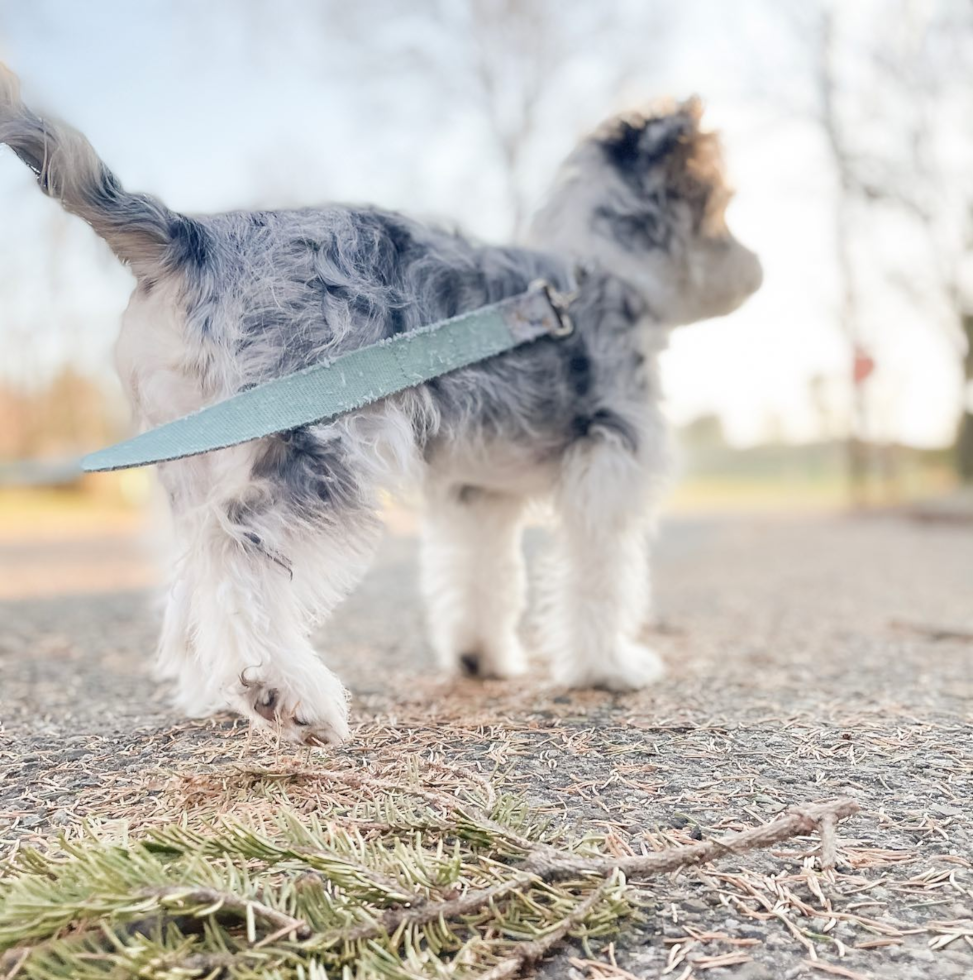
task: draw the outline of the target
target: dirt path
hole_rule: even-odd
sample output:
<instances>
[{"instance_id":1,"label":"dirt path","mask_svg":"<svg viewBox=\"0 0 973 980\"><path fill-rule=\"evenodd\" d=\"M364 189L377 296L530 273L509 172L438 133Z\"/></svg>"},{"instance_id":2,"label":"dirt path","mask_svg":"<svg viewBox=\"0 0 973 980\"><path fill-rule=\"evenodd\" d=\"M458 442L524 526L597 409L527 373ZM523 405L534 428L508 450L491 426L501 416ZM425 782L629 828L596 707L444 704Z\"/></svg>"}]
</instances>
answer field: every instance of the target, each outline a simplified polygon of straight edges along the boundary
<instances>
[{"instance_id":1,"label":"dirt path","mask_svg":"<svg viewBox=\"0 0 973 980\"><path fill-rule=\"evenodd\" d=\"M414 541L407 535L389 538L376 568L319 644L355 694L355 741L333 754L280 754L229 720L188 723L174 715L147 676L156 623L143 591L0 602L0 850L58 828L71 833L85 817L142 821L223 810L247 816L253 766L273 767L292 801L317 766L340 765L375 770L407 764L432 774L437 764L480 774L577 826L611 831L618 848L659 847L754 824L793 804L846 794L857 798L864 812L841 829L838 870L831 880L812 869L807 840L648 884L646 922L617 940L617 966L639 977L707 978L966 978L973 974L973 643L962 634L973 629L973 529L882 519L675 520L666 526L656 552L658 627L650 638L671 665L668 678L651 692L623 697L549 690L540 666L526 684L443 682L432 676L414 584ZM550 977L602 976L578 948L543 965Z\"/></svg>"}]
</instances>

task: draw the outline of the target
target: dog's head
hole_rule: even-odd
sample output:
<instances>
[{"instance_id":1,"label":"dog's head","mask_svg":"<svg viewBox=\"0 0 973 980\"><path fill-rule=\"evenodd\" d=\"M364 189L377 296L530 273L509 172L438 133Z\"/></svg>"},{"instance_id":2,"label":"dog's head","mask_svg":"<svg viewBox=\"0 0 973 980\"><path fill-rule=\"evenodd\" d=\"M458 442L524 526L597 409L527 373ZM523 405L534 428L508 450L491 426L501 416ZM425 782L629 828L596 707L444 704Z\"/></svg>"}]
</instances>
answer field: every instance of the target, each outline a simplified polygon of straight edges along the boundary
<instances>
[{"instance_id":1,"label":"dog's head","mask_svg":"<svg viewBox=\"0 0 973 980\"><path fill-rule=\"evenodd\" d=\"M638 289L660 322L677 325L730 313L758 288L763 278L759 259L731 234L724 217L731 195L724 178L721 150L717 134L700 129L702 105L695 97L685 102L660 104L646 113L630 113L611 119L580 144L565 163L553 194L535 219L530 236L539 246L594 260Z\"/></svg>"}]
</instances>

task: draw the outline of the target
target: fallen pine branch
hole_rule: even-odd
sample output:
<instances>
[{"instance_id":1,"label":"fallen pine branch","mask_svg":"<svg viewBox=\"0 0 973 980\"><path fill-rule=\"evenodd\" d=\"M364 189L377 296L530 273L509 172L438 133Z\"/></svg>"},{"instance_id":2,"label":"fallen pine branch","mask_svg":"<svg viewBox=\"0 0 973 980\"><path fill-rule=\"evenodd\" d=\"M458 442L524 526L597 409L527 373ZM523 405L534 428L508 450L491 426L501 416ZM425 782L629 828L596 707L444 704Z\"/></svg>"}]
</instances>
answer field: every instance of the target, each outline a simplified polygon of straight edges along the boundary
<instances>
[{"instance_id":1,"label":"fallen pine branch","mask_svg":"<svg viewBox=\"0 0 973 980\"><path fill-rule=\"evenodd\" d=\"M521 802L501 801L482 789L460 796L421 785L404 785L347 772L317 772L316 778L355 788L359 801L339 807L353 829L344 829L333 808L324 824L313 815L284 812L259 830L230 822L200 832L176 824L150 831L147 840L120 846L92 838L70 846L67 856L45 857L33 851L0 882L0 978L29 974L85 980L103 976L105 966L135 975L150 963L200 978L232 970L234 976L297 978L311 961L334 975L354 964L366 975L385 976L393 962L412 976L432 976L460 950L476 964L476 980L506 980L526 970L571 935L609 936L632 911L634 899L626 880L657 876L773 845L798 835L821 834L821 866L834 860L836 824L859 811L854 800L840 799L798 807L761 826L640 856L581 855L564 833L542 840ZM424 801L421 814L407 804L407 795ZM367 837L354 828L363 815L369 820Z\"/></svg>"}]
</instances>

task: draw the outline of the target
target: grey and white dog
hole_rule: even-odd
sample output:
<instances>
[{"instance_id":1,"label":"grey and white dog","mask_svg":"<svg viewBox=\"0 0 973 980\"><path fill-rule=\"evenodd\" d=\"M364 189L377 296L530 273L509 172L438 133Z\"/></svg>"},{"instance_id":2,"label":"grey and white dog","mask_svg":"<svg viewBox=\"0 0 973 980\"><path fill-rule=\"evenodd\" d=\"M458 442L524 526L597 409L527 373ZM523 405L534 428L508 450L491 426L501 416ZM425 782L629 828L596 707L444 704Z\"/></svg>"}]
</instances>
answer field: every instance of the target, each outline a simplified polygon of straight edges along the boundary
<instances>
[{"instance_id":1,"label":"grey and white dog","mask_svg":"<svg viewBox=\"0 0 973 980\"><path fill-rule=\"evenodd\" d=\"M525 669L518 629L526 592L519 537L526 504L546 499L557 515L556 555L541 634L560 684L625 690L651 683L663 672L659 657L637 641L648 601L645 529L668 457L655 361L671 327L731 312L759 287L762 269L755 255L735 240L723 220L728 199L717 138L700 129L701 108L695 100L613 119L583 141L568 158L531 229L531 248L494 247L379 208L334 205L290 211L254 211L195 217L175 213L153 197L126 192L80 134L23 106L13 74L0 73L0 140L36 173L41 189L91 225L137 278L117 345L117 367L140 427L152 427L261 382L354 348L520 293L538 277L577 297L570 310L576 331L566 339L544 339L386 399L329 425L316 425L158 468L170 501L178 550L160 644L160 670L176 680L178 705L194 716L227 707L295 742L340 742L348 735L348 695L308 642L311 627L328 616L364 573L380 536L379 492L409 484L424 491L422 574L432 638L441 666L485 677L509 677Z\"/></svg>"}]
</instances>

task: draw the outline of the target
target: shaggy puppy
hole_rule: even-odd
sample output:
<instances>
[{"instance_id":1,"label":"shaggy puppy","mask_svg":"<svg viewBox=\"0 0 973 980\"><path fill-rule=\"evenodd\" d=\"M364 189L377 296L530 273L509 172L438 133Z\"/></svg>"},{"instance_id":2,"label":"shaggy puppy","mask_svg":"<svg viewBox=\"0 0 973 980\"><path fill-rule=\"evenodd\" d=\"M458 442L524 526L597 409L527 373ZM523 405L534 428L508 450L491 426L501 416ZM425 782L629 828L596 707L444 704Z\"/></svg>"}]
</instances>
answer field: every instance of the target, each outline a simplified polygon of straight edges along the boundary
<instances>
[{"instance_id":1,"label":"shaggy puppy","mask_svg":"<svg viewBox=\"0 0 973 980\"><path fill-rule=\"evenodd\" d=\"M636 641L648 598L645 531L650 504L664 472L667 446L654 360L671 326L728 313L760 286L759 260L732 237L722 218L727 200L716 136L702 132L696 100L614 119L581 143L567 161L531 232L532 249L488 246L392 212L344 205L193 217L175 213L153 197L127 192L77 131L34 115L20 100L14 76L0 74L0 140L36 173L41 189L92 226L138 279L117 344L117 367L141 428L155 426L259 383L355 348L520 293L538 277L575 296L570 313L576 330L566 339L546 338L394 396L333 422L158 466L172 508L178 550L159 651L161 671L176 680L178 705L195 716L228 706L296 742L340 742L348 733L346 692L310 646L308 635L362 577L379 538L378 492L409 479L424 490L423 578L433 642L442 666L485 677L509 677L525 667L517 630L525 597L519 535L526 503L549 499L558 517L557 558L543 635L559 683L622 690L647 685L663 672L659 657Z\"/></svg>"}]
</instances>

